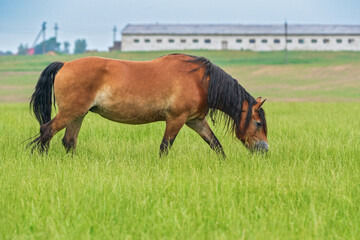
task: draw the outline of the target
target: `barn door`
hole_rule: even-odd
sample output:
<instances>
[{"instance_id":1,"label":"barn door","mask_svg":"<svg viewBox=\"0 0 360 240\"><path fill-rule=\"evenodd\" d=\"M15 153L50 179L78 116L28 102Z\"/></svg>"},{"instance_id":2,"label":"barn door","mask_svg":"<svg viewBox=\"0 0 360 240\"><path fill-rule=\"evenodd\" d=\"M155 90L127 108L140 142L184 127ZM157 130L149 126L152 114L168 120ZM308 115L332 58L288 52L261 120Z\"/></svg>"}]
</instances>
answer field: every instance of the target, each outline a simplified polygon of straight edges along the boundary
<instances>
[{"instance_id":1,"label":"barn door","mask_svg":"<svg viewBox=\"0 0 360 240\"><path fill-rule=\"evenodd\" d=\"M222 41L222 50L227 50L228 48L228 42L226 41Z\"/></svg>"}]
</instances>

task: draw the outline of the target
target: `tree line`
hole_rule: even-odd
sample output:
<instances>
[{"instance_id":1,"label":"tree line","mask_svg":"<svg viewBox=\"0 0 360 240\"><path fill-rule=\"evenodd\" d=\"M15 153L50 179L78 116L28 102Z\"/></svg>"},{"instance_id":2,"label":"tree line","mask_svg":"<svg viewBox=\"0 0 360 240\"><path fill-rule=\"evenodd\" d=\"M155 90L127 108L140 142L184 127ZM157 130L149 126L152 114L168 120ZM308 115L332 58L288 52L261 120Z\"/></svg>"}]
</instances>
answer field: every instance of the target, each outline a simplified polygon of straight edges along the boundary
<instances>
[{"instance_id":1,"label":"tree line","mask_svg":"<svg viewBox=\"0 0 360 240\"><path fill-rule=\"evenodd\" d=\"M34 47L29 49L28 45L20 44L18 48L18 55L25 55L42 54L50 52L52 52L70 54L70 43L66 41L61 44L59 41L58 43L55 37L52 37L45 41L38 44ZM85 39L77 39L74 43L74 54L80 54L85 52L87 47L87 44Z\"/></svg>"}]
</instances>

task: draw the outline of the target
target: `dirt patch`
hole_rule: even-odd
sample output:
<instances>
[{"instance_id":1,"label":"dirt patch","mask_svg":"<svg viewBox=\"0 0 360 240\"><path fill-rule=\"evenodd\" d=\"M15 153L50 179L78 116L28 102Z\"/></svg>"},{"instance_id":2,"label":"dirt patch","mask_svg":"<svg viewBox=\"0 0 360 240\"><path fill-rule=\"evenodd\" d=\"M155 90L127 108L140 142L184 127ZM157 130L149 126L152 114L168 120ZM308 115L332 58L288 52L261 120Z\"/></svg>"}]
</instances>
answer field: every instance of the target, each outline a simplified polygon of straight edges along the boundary
<instances>
[{"instance_id":1,"label":"dirt patch","mask_svg":"<svg viewBox=\"0 0 360 240\"><path fill-rule=\"evenodd\" d=\"M31 95L30 91L31 92L34 86L29 86L25 85L21 86L15 85L0 85L0 93L6 93L4 94L0 94L0 102L28 102ZM29 94L26 93L28 92Z\"/></svg>"},{"instance_id":2,"label":"dirt patch","mask_svg":"<svg viewBox=\"0 0 360 240\"><path fill-rule=\"evenodd\" d=\"M273 75L282 75L289 74L293 73L294 69L294 67L292 66L273 66L266 65L262 66L258 66L251 74L253 76Z\"/></svg>"},{"instance_id":3,"label":"dirt patch","mask_svg":"<svg viewBox=\"0 0 360 240\"><path fill-rule=\"evenodd\" d=\"M271 102L360 102L360 97L359 99L349 98L343 98L345 97L339 98L325 98L321 96L319 97L312 97L296 98L298 97L290 98L286 98L273 97L271 98Z\"/></svg>"},{"instance_id":4,"label":"dirt patch","mask_svg":"<svg viewBox=\"0 0 360 240\"><path fill-rule=\"evenodd\" d=\"M7 96L0 96L0 102L30 102L29 97L21 96L13 95L9 95Z\"/></svg>"},{"instance_id":5,"label":"dirt patch","mask_svg":"<svg viewBox=\"0 0 360 240\"><path fill-rule=\"evenodd\" d=\"M38 71L0 71L0 75L8 76L11 75L29 75L40 74L40 72Z\"/></svg>"},{"instance_id":6,"label":"dirt patch","mask_svg":"<svg viewBox=\"0 0 360 240\"><path fill-rule=\"evenodd\" d=\"M9 85L0 85L0 90L6 90L4 91L9 90L20 90L27 89L30 87L28 86L24 87L26 86Z\"/></svg>"}]
</instances>

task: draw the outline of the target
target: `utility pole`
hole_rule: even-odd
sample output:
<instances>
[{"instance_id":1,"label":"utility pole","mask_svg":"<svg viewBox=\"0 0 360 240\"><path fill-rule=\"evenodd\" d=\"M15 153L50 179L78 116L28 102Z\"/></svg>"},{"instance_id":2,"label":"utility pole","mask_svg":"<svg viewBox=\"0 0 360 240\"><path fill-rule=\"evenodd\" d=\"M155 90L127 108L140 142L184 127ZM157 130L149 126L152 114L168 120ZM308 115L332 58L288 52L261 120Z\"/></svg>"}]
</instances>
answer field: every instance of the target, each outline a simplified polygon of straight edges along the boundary
<instances>
[{"instance_id":1,"label":"utility pole","mask_svg":"<svg viewBox=\"0 0 360 240\"><path fill-rule=\"evenodd\" d=\"M45 47L46 42L45 44L46 35L45 37L46 26L46 22L43 22L42 27L43 42L42 45L43 49L42 53L45 54L45 50L46 46Z\"/></svg>"},{"instance_id":2,"label":"utility pole","mask_svg":"<svg viewBox=\"0 0 360 240\"><path fill-rule=\"evenodd\" d=\"M287 48L288 38L287 40L288 34L288 25L286 20L285 19L284 28L285 28L284 31L285 29L284 35L285 33L285 47L284 51L285 49L284 54L284 63L287 64L288 60L287 52Z\"/></svg>"},{"instance_id":3,"label":"utility pole","mask_svg":"<svg viewBox=\"0 0 360 240\"><path fill-rule=\"evenodd\" d=\"M117 28L115 25L113 28L113 41L115 44L116 38Z\"/></svg>"},{"instance_id":4,"label":"utility pole","mask_svg":"<svg viewBox=\"0 0 360 240\"><path fill-rule=\"evenodd\" d=\"M57 37L58 31L59 27L58 29L58 25L56 22L54 27L55 33L55 41L57 41Z\"/></svg>"}]
</instances>

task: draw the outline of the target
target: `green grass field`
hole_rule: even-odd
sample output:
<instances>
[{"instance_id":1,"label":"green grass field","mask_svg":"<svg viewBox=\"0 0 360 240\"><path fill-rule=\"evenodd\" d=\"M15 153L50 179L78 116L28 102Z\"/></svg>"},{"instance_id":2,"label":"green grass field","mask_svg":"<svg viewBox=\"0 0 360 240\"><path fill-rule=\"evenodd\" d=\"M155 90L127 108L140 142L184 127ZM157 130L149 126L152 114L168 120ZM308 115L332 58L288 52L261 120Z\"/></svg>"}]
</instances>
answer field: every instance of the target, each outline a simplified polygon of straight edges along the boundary
<instances>
[{"instance_id":1,"label":"green grass field","mask_svg":"<svg viewBox=\"0 0 360 240\"><path fill-rule=\"evenodd\" d=\"M264 105L268 120L270 153L264 156L250 154L241 143L232 136L225 133L221 123L212 128L222 144L227 155L227 160L220 159L196 133L186 127L181 130L168 157L159 160L158 151L165 126L164 122L135 126L114 123L90 112L85 119L79 137L77 152L74 156L66 155L61 143L64 130L57 134L52 141L48 156L31 155L22 141L39 132L38 122L29 113L27 100L40 72L50 61L75 59L80 56L63 56L5 57L0 59L0 239L243 239L360 239L360 99L360 53L343 52L335 53L289 53L289 64L282 64L282 52L260 53L228 51L198 51L188 53L207 56L239 80L252 95L268 98L268 102ZM165 54L165 52L149 53L119 53L99 54L106 57L146 60Z\"/></svg>"}]
</instances>

